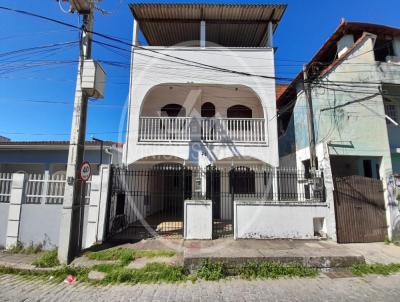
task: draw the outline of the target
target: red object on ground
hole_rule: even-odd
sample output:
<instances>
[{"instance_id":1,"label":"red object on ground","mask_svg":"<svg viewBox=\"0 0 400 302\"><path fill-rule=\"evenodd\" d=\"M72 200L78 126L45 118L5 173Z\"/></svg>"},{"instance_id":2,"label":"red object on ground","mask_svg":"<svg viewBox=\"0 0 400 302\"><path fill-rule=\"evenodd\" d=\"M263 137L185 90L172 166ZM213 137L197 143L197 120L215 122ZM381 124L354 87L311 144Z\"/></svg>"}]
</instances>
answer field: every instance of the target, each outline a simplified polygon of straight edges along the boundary
<instances>
[{"instance_id":1,"label":"red object on ground","mask_svg":"<svg viewBox=\"0 0 400 302\"><path fill-rule=\"evenodd\" d=\"M71 284L75 282L76 281L76 277L72 275L68 275L64 281L66 283Z\"/></svg>"}]
</instances>

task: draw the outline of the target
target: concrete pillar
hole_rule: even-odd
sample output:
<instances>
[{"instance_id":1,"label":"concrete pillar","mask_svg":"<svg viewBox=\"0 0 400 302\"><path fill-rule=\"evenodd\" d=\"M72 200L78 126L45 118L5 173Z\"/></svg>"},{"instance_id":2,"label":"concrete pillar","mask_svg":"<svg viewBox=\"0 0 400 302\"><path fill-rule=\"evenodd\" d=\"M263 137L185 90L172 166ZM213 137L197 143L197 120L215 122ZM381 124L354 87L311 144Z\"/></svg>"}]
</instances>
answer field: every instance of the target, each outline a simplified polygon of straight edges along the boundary
<instances>
[{"instance_id":1,"label":"concrete pillar","mask_svg":"<svg viewBox=\"0 0 400 302\"><path fill-rule=\"evenodd\" d=\"M132 108L133 100L132 102L133 96L133 86L134 60L135 46L140 44L138 40L139 32L140 28L138 23L135 18L133 22L132 43L131 51L130 68L130 75L129 92L129 96L128 94L129 99L127 111L126 142L123 147L123 158L122 160L124 165L127 166L128 164L128 160L130 137L130 127L131 115L133 110Z\"/></svg>"},{"instance_id":2,"label":"concrete pillar","mask_svg":"<svg viewBox=\"0 0 400 302\"><path fill-rule=\"evenodd\" d=\"M14 173L12 177L11 194L10 200L8 220L7 228L6 249L10 248L16 245L19 239L19 229L20 223L21 207L25 194L24 190L25 188L25 174Z\"/></svg>"},{"instance_id":3,"label":"concrete pillar","mask_svg":"<svg viewBox=\"0 0 400 302\"><path fill-rule=\"evenodd\" d=\"M317 150L317 156L322 159L321 165L324 175L325 192L326 196L326 202L328 206L329 215L326 222L327 230L328 237L334 241L337 241L336 226L335 210L334 197L334 182L330 162L329 147L324 142L321 149L321 144Z\"/></svg>"},{"instance_id":4,"label":"concrete pillar","mask_svg":"<svg viewBox=\"0 0 400 302\"><path fill-rule=\"evenodd\" d=\"M275 167L273 169L273 199L274 201L278 201L279 199L279 190L278 179L279 175L278 173L278 169L279 168Z\"/></svg>"},{"instance_id":5,"label":"concrete pillar","mask_svg":"<svg viewBox=\"0 0 400 302\"><path fill-rule=\"evenodd\" d=\"M95 244L104 240L107 205L109 193L110 176L110 172L111 168L109 165L100 165L99 175L93 176L92 178L89 207L86 238L86 242L83 243L83 247L87 248Z\"/></svg>"},{"instance_id":6,"label":"concrete pillar","mask_svg":"<svg viewBox=\"0 0 400 302\"><path fill-rule=\"evenodd\" d=\"M46 171L44 173L44 181L41 194L42 196L41 200L41 204L45 204L46 202L46 197L48 190L49 184L50 174L48 169L46 169Z\"/></svg>"},{"instance_id":7,"label":"concrete pillar","mask_svg":"<svg viewBox=\"0 0 400 302\"><path fill-rule=\"evenodd\" d=\"M267 28L268 34L267 47L273 48L274 47L273 38L273 24L274 23L270 22L268 24L268 30Z\"/></svg>"},{"instance_id":8,"label":"concrete pillar","mask_svg":"<svg viewBox=\"0 0 400 302\"><path fill-rule=\"evenodd\" d=\"M200 22L200 46L201 48L205 48L206 46L206 23L204 20Z\"/></svg>"}]
</instances>

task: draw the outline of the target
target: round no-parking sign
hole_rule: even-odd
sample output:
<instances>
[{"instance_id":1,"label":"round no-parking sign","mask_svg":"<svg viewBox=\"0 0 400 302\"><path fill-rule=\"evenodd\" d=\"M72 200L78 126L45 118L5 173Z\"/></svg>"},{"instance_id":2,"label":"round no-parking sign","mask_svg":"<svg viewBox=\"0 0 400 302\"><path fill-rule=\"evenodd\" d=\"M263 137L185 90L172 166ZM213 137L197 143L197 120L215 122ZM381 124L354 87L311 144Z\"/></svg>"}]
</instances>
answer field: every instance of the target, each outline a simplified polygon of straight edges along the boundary
<instances>
[{"instance_id":1,"label":"round no-parking sign","mask_svg":"<svg viewBox=\"0 0 400 302\"><path fill-rule=\"evenodd\" d=\"M89 180L92 174L91 167L90 163L86 161L82 163L80 170L80 179L85 182Z\"/></svg>"}]
</instances>

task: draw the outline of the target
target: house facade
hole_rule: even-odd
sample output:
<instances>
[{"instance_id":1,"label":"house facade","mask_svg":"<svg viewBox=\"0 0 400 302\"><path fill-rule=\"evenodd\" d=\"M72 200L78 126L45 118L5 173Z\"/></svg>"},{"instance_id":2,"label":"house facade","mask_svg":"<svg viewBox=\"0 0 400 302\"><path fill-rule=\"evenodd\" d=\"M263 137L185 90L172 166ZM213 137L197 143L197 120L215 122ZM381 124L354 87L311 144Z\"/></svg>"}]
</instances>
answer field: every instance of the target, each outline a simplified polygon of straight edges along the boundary
<instances>
[{"instance_id":1,"label":"house facade","mask_svg":"<svg viewBox=\"0 0 400 302\"><path fill-rule=\"evenodd\" d=\"M399 232L398 209L394 175L399 172L399 142L400 68L400 29L381 25L363 23L347 22L343 20L338 28L307 65L310 79L315 138L318 163L328 161L331 167L333 180L346 181L351 177L356 177L374 179L382 183L382 198L384 198L386 223L381 223L381 228L387 229L389 238L395 232ZM307 105L303 82L303 73L300 73L278 100L280 133L279 143L281 164L295 165L300 168L307 168L310 164L309 139L307 117ZM339 188L334 186L334 190L341 192ZM354 216L363 216L361 212ZM337 222L342 218L336 216ZM361 199L369 194L363 194Z\"/></svg>"},{"instance_id":2,"label":"house facade","mask_svg":"<svg viewBox=\"0 0 400 302\"><path fill-rule=\"evenodd\" d=\"M125 168L114 172L111 189L110 229L112 233L123 233L130 238L144 228L151 234L181 234L188 239L209 239L229 234L237 238L295 238L304 239L326 237L334 238L333 224L329 219L329 203L325 202L322 180L317 188L304 173L296 171L279 171L279 162L276 94L282 92L282 86L276 84L274 57L274 33L286 9L286 5L266 4L255 5L193 4L130 4L134 18L127 136L123 158ZM145 46L139 44L139 36L146 38Z\"/></svg>"},{"instance_id":3,"label":"house facade","mask_svg":"<svg viewBox=\"0 0 400 302\"><path fill-rule=\"evenodd\" d=\"M135 19L134 26L133 44L138 45L138 32L141 30L149 45L133 47L131 70L131 82L127 142L124 155L125 163L129 167L151 161L151 164L165 162L189 163L201 167L226 163L238 162L242 165L248 162L277 167L279 163L277 140L276 108L273 34L286 7L281 5L199 5L131 4L131 9ZM248 76L257 72L259 77Z\"/></svg>"},{"instance_id":4,"label":"house facade","mask_svg":"<svg viewBox=\"0 0 400 302\"><path fill-rule=\"evenodd\" d=\"M0 141L0 173L14 173L37 174L42 174L46 173L50 175L59 174L65 174L68 156L69 141L9 141ZM85 154L84 159L90 162L92 166L93 174L98 174L98 166L102 164L118 164L121 160L121 146L113 142L104 142L102 147L101 142L87 141L85 147Z\"/></svg>"}]
</instances>

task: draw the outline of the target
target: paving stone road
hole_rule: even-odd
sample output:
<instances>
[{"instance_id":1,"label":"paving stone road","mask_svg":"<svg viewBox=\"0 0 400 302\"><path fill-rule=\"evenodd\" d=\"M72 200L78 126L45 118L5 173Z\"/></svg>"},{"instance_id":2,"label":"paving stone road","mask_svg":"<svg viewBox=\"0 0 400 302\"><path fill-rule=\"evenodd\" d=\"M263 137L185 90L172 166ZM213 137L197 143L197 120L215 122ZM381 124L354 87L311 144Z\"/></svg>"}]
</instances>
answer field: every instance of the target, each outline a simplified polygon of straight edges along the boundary
<instances>
[{"instance_id":1,"label":"paving stone road","mask_svg":"<svg viewBox=\"0 0 400 302\"><path fill-rule=\"evenodd\" d=\"M74 285L60 284L55 284L23 279L19 277L8 275L0 275L0 301L77 301L81 302L96 301L139 301L143 302L150 301L275 301L386 301L400 301L400 274L387 277L379 276L370 276L363 278L352 278L330 279L326 276L314 279L287 279L259 281L248 281L238 280L218 282L196 282L198 283L148 285L95 287L79 283Z\"/></svg>"}]
</instances>

